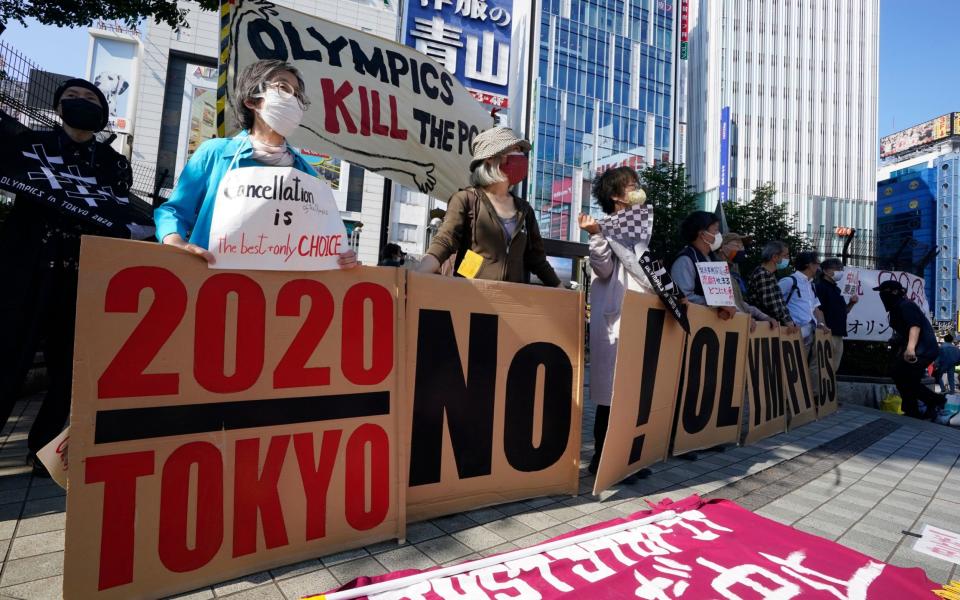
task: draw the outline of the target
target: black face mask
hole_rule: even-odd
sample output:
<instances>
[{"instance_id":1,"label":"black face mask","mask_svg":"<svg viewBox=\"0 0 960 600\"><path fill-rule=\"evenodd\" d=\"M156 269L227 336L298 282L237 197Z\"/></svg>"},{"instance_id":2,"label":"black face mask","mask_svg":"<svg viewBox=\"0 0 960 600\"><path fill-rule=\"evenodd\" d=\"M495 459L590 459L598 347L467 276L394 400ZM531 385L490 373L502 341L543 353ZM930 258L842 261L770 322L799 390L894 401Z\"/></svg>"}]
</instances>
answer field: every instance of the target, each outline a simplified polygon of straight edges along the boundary
<instances>
[{"instance_id":1,"label":"black face mask","mask_svg":"<svg viewBox=\"0 0 960 600\"><path fill-rule=\"evenodd\" d=\"M880 292L880 298L886 311L889 312L898 304L902 298L902 296L894 292Z\"/></svg>"},{"instance_id":2,"label":"black face mask","mask_svg":"<svg viewBox=\"0 0 960 600\"><path fill-rule=\"evenodd\" d=\"M96 132L102 130L103 113L103 109L96 104L87 100L80 98L71 98L61 100L62 117L65 124L76 129L85 131Z\"/></svg>"},{"instance_id":3,"label":"black face mask","mask_svg":"<svg viewBox=\"0 0 960 600\"><path fill-rule=\"evenodd\" d=\"M748 257L745 252L741 251L736 253L731 261L736 264L741 264L746 262Z\"/></svg>"}]
</instances>

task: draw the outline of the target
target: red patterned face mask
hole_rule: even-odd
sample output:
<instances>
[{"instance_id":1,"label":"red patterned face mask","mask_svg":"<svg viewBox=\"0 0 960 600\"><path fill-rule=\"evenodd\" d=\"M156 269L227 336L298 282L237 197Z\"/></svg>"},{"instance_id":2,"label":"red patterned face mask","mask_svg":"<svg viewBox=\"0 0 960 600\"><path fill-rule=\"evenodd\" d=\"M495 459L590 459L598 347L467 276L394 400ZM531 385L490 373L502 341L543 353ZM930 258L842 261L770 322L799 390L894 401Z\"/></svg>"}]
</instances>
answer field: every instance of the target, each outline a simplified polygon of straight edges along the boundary
<instances>
[{"instance_id":1,"label":"red patterned face mask","mask_svg":"<svg viewBox=\"0 0 960 600\"><path fill-rule=\"evenodd\" d=\"M500 169L508 179L509 185L514 185L521 182L527 177L529 161L527 156L519 153L510 154L503 158L499 166Z\"/></svg>"}]
</instances>

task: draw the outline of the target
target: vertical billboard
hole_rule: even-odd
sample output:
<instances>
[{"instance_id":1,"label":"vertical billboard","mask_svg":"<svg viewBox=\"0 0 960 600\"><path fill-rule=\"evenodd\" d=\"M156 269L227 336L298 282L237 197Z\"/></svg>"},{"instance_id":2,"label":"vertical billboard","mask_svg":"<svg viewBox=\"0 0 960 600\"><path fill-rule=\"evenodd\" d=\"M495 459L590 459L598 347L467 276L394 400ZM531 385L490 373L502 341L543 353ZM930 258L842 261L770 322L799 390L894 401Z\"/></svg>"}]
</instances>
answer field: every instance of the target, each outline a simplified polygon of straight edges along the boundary
<instances>
[{"instance_id":1,"label":"vertical billboard","mask_svg":"<svg viewBox=\"0 0 960 600\"><path fill-rule=\"evenodd\" d=\"M511 26L513 18L513 0L407 0L403 33L404 43L429 56L441 64L461 82L479 102L500 108L508 108Z\"/></svg>"},{"instance_id":2,"label":"vertical billboard","mask_svg":"<svg viewBox=\"0 0 960 600\"><path fill-rule=\"evenodd\" d=\"M730 106L724 106L721 111L720 136L720 158L719 181L719 198L720 202L726 202L729 198L729 165L730 143Z\"/></svg>"},{"instance_id":3,"label":"vertical billboard","mask_svg":"<svg viewBox=\"0 0 960 600\"><path fill-rule=\"evenodd\" d=\"M217 136L216 122L217 72L217 68L187 63L183 91L176 170L178 174L202 142Z\"/></svg>"},{"instance_id":4,"label":"vertical billboard","mask_svg":"<svg viewBox=\"0 0 960 600\"><path fill-rule=\"evenodd\" d=\"M139 52L139 41L131 36L111 34L97 30L90 30L91 37L88 53L86 78L99 88L108 101L109 117L107 129L121 133L131 133L135 108L137 68L137 60Z\"/></svg>"}]
</instances>

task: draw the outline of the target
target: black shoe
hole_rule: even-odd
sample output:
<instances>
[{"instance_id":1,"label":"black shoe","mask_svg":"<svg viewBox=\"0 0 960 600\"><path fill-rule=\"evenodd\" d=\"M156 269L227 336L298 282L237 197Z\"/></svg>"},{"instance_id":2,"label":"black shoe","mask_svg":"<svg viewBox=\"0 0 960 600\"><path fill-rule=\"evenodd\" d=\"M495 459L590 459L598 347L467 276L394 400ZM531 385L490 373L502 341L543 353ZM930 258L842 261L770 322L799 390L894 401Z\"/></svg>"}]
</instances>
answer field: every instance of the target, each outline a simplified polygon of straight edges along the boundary
<instances>
[{"instance_id":1,"label":"black shoe","mask_svg":"<svg viewBox=\"0 0 960 600\"><path fill-rule=\"evenodd\" d=\"M592 458L587 468L588 472L593 475L596 475L598 469L600 458L600 454L595 453Z\"/></svg>"},{"instance_id":2,"label":"black shoe","mask_svg":"<svg viewBox=\"0 0 960 600\"><path fill-rule=\"evenodd\" d=\"M692 461L696 461L699 457L699 453L694 451L695 452L690 452L679 456L678 458L685 460Z\"/></svg>"},{"instance_id":3,"label":"black shoe","mask_svg":"<svg viewBox=\"0 0 960 600\"><path fill-rule=\"evenodd\" d=\"M628 484L632 484L644 479L648 478L652 473L651 469L647 468L644 468L630 475L629 475L623 479L620 483Z\"/></svg>"}]
</instances>

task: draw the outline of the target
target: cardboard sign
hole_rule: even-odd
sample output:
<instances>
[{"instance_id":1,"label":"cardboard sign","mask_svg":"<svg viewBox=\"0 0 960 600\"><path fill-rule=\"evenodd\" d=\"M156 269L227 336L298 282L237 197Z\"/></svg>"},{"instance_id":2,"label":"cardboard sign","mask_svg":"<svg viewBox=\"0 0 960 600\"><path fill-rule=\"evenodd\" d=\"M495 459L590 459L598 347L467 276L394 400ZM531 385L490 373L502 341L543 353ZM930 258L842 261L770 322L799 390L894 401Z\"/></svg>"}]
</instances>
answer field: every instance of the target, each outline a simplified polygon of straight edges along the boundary
<instances>
[{"instance_id":1,"label":"cardboard sign","mask_svg":"<svg viewBox=\"0 0 960 600\"><path fill-rule=\"evenodd\" d=\"M315 271L338 268L338 254L349 250L347 234L331 189L319 179L292 167L246 167L229 170L220 183L212 216L208 249L217 258L211 268L224 269Z\"/></svg>"},{"instance_id":2,"label":"cardboard sign","mask_svg":"<svg viewBox=\"0 0 960 600\"><path fill-rule=\"evenodd\" d=\"M744 441L748 445L786 430L786 406L781 353L780 330L771 330L765 323L758 325L755 331L749 334L748 343L747 374L747 387L749 406L748 432Z\"/></svg>"},{"instance_id":3,"label":"cardboard sign","mask_svg":"<svg viewBox=\"0 0 960 600\"><path fill-rule=\"evenodd\" d=\"M814 400L814 392L809 372L808 353L800 333L790 334L782 332L780 337L781 347L781 356L783 368L783 377L789 414L788 426L790 430L813 421L818 417Z\"/></svg>"},{"instance_id":4,"label":"cardboard sign","mask_svg":"<svg viewBox=\"0 0 960 600\"><path fill-rule=\"evenodd\" d=\"M401 344L403 270L367 268L319 273L210 271L198 258L168 246L85 237L82 243L70 443L71 462L67 509L64 589L66 600L158 598L245 574L404 535L405 512L400 466L398 385L403 361Z\"/></svg>"},{"instance_id":5,"label":"cardboard sign","mask_svg":"<svg viewBox=\"0 0 960 600\"><path fill-rule=\"evenodd\" d=\"M915 544L913 550L943 560L960 565L960 534L929 525L925 525L921 537Z\"/></svg>"},{"instance_id":6,"label":"cardboard sign","mask_svg":"<svg viewBox=\"0 0 960 600\"><path fill-rule=\"evenodd\" d=\"M307 85L306 93L312 101L299 128L287 140L297 147L316 148L410 188L446 200L466 183L472 158L470 147L475 134L494 125L492 117L441 63L415 50L387 39L281 6L267 0L236 0L230 3L228 50L220 56L226 63L226 104L232 107L238 76L245 67L262 59L284 60L298 69ZM229 136L239 130L232 109L227 112L226 132ZM441 44L449 41L441 31Z\"/></svg>"},{"instance_id":7,"label":"cardboard sign","mask_svg":"<svg viewBox=\"0 0 960 600\"><path fill-rule=\"evenodd\" d=\"M695 262L706 302L710 306L736 306L732 281L727 262Z\"/></svg>"},{"instance_id":8,"label":"cardboard sign","mask_svg":"<svg viewBox=\"0 0 960 600\"><path fill-rule=\"evenodd\" d=\"M703 448L738 442L740 427L740 410L742 405L749 323L749 316L740 313L728 320L720 320L715 309L693 304L687 306L691 330L683 351L683 366L674 416L672 454L677 455Z\"/></svg>"},{"instance_id":9,"label":"cardboard sign","mask_svg":"<svg viewBox=\"0 0 960 600\"><path fill-rule=\"evenodd\" d=\"M836 411L838 406L836 373L833 366L833 360L834 354L833 341L831 333L817 329L815 335L815 342L819 371L819 393L817 399L817 406L818 418L822 418Z\"/></svg>"},{"instance_id":10,"label":"cardboard sign","mask_svg":"<svg viewBox=\"0 0 960 600\"><path fill-rule=\"evenodd\" d=\"M685 335L681 327L655 295L626 291L620 321L620 333L608 429L593 489L594 495L642 468L666 459L681 367L681 354L678 350L684 345Z\"/></svg>"},{"instance_id":11,"label":"cardboard sign","mask_svg":"<svg viewBox=\"0 0 960 600\"><path fill-rule=\"evenodd\" d=\"M68 452L69 434L69 425L65 430L45 446L37 452L37 457L46 468L52 479L61 487L67 489Z\"/></svg>"},{"instance_id":12,"label":"cardboard sign","mask_svg":"<svg viewBox=\"0 0 960 600\"><path fill-rule=\"evenodd\" d=\"M410 428L408 512L412 521L493 504L548 494L577 493L578 485L582 402L583 294L566 290L509 283L409 273L407 283L407 390L413 408Z\"/></svg>"},{"instance_id":13,"label":"cardboard sign","mask_svg":"<svg viewBox=\"0 0 960 600\"><path fill-rule=\"evenodd\" d=\"M855 295L860 296L859 283L859 269L848 269L841 274L840 279L841 294L848 298Z\"/></svg>"}]
</instances>

